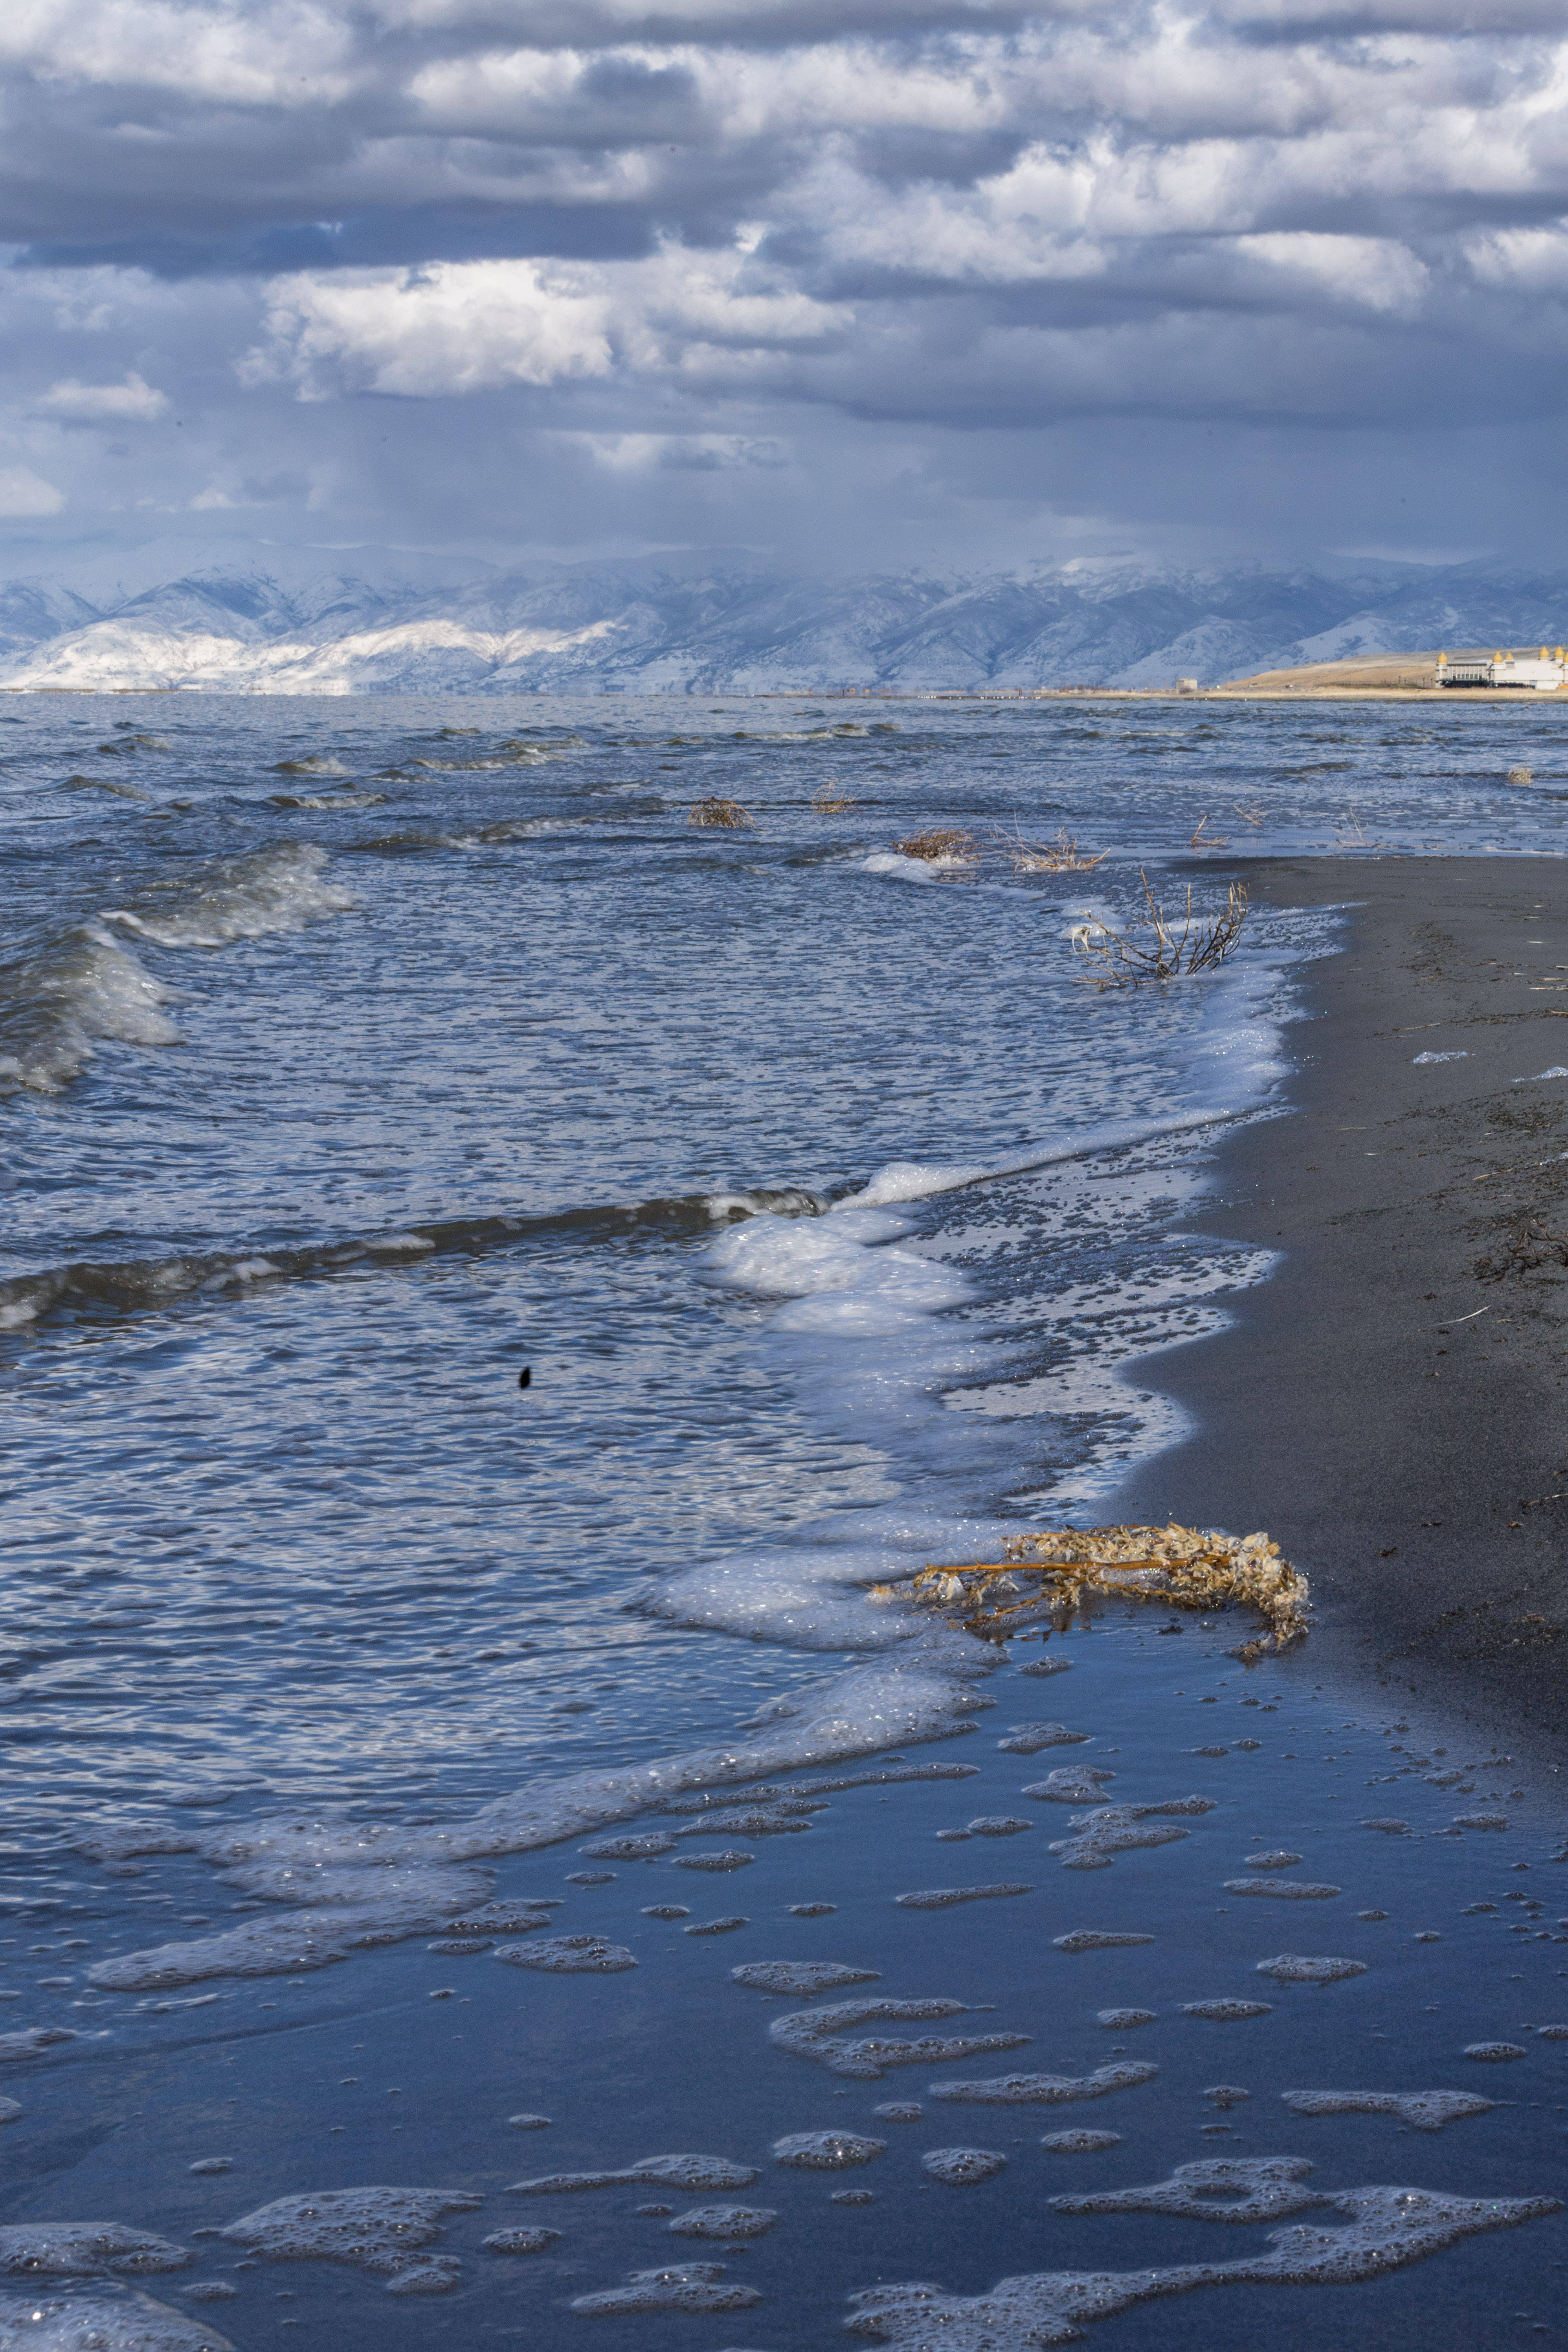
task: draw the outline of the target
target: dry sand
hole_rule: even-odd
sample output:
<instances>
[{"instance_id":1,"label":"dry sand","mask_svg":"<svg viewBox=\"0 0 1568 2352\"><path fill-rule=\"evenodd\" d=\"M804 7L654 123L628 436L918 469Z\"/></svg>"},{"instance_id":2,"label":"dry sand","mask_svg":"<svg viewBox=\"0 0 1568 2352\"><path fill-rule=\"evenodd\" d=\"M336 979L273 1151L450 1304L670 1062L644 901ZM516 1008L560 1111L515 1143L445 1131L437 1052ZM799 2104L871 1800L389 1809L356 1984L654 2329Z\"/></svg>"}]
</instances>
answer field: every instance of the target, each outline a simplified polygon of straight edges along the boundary
<instances>
[{"instance_id":1,"label":"dry sand","mask_svg":"<svg viewBox=\"0 0 1568 2352\"><path fill-rule=\"evenodd\" d=\"M1240 1298L1232 1331L1160 1358L1148 1370L1194 1413L1196 1433L1142 1470L1117 1499L1117 1516L1267 1528L1313 1578L1320 1647L1460 1706L1472 1716L1568 1759L1568 1080L1535 1076L1568 1061L1568 861L1420 858L1259 861L1237 866L1259 904L1361 903L1348 918L1347 951L1317 964L1308 990L1313 1018L1288 1033L1296 1071L1285 1090L1289 1115L1247 1126L1225 1148L1203 1228L1281 1251L1277 1275ZM1421 1066L1421 1052L1467 1056Z\"/></svg>"}]
</instances>

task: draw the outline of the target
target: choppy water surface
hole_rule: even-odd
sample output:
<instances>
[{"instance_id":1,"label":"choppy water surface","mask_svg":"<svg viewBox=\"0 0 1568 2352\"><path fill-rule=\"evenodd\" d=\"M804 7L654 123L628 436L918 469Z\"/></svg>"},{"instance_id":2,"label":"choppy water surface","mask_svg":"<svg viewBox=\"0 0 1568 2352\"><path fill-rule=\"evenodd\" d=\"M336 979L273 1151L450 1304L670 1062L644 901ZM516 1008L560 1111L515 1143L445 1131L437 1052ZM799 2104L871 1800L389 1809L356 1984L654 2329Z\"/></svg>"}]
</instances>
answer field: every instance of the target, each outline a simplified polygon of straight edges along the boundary
<instances>
[{"instance_id":1,"label":"choppy water surface","mask_svg":"<svg viewBox=\"0 0 1568 2352\"><path fill-rule=\"evenodd\" d=\"M1135 1000L1083 987L1067 933L1131 901L1141 864L1172 898L1201 818L1217 898L1231 851L1362 846L1560 852L1568 748L1555 710L639 701L251 701L173 697L16 699L0 716L9 933L0 981L5 1226L6 1858L0 2210L0 2342L146 2347L507 2339L782 2351L838 2338L978 2347L1057 2342L1341 2341L1348 2305L1402 2345L1468 2311L1515 2335L1559 2326L1563 2166L1568 2001L1560 1822L1500 1759L1320 1681L1310 1649L1248 1673L1225 1654L1237 1629L1103 1613L1005 1662L868 1593L925 1558L983 1558L1012 1529L1110 1512L1121 1470L1175 1433L1156 1351L1207 1328L1268 1260L1204 1238L1205 1153L1225 1122L1268 1108L1308 959L1333 950L1332 915L1268 916L1220 976ZM1110 853L1091 875L1019 874L994 837L1008 828ZM509 2191L519 2179L627 2169L676 2150L714 2161L584 2190ZM274 2200L381 2185L425 2201L247 2221ZM975 861L933 871L892 846L932 824L971 832ZM822 1959L846 1971L814 1991L736 1981L733 1970ZM886 2144L803 2168L773 2143L823 2130ZM752 830L693 831L686 810L710 792L742 801ZM1282 1956L1358 1963L1324 1984L1258 1972ZM1467 2093L1443 2129L1390 2095ZM1060 1950L1077 1929L1154 1940ZM107 2217L123 2241L43 2231ZM1016 1886L934 1906L900 1895Z\"/></svg>"}]
</instances>

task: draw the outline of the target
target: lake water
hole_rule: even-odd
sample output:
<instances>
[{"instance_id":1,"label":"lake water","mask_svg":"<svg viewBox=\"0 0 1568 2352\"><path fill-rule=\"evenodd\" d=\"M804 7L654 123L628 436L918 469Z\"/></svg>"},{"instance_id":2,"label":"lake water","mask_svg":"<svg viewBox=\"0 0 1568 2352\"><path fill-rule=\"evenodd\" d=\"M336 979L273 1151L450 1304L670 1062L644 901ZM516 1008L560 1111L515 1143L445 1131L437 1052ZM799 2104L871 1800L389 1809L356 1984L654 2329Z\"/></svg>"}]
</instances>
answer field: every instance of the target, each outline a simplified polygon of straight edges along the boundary
<instances>
[{"instance_id":1,"label":"lake water","mask_svg":"<svg viewBox=\"0 0 1568 2352\"><path fill-rule=\"evenodd\" d=\"M930 1559L986 1559L1013 1532L1113 1517L1120 1478L1181 1427L1158 1385L1160 1348L1214 1328L1269 1259L1204 1237L1207 1152L1233 1120L1269 1113L1334 913L1258 914L1224 970L1153 995L1088 988L1071 928L1132 909L1142 866L1167 906L1222 903L1231 854L1399 848L1560 854L1568 796L1568 716L1552 709L596 699L286 699L17 697L0 714L8 936L0 983L6 1608L0 1691L5 1768L0 2168L0 2343L62 2352L451 2342L790 2352L841 2337L950 2349L1055 2342L1340 2344L1350 2315L1413 2347L1466 2313L1499 2344L1561 2328L1563 2218L1499 2202L1562 2193L1568 2095L1564 1822L1510 1759L1323 1676L1308 1644L1249 1669L1227 1654L1247 1627L1115 1606L1000 1654L869 1591ZM1178 1832L1082 1871L1074 1770ZM1285 2092L1413 2094L1443 2087L1494 2102L1433 2131L1424 2112L1300 2112ZM769 2034L812 1997L735 1979L761 1963L818 1961L845 1970L814 2002L872 2009ZM690 2176L509 2194L515 2180L627 2168L674 2151L715 2160ZM1006 843L1065 834L1106 863L1077 875L1017 870ZM265 2217L274 2200L380 2187L426 2192L409 2205ZM823 2169L776 2158L775 2141L825 2131L885 2145ZM930 866L893 845L931 825L969 834L969 860ZM1360 1965L1322 1985L1258 1973L1283 1953ZM703 794L740 800L750 828L692 829ZM1012 2037L1001 2055L843 2051ZM1020 1885L933 1908L900 1894ZM1128 2190L1133 2201L1089 2215L1050 2202ZM1241 1895L1238 1876L1335 1891ZM1063 1951L1079 1929L1153 1940ZM114 2243L41 2227L120 2222Z\"/></svg>"}]
</instances>

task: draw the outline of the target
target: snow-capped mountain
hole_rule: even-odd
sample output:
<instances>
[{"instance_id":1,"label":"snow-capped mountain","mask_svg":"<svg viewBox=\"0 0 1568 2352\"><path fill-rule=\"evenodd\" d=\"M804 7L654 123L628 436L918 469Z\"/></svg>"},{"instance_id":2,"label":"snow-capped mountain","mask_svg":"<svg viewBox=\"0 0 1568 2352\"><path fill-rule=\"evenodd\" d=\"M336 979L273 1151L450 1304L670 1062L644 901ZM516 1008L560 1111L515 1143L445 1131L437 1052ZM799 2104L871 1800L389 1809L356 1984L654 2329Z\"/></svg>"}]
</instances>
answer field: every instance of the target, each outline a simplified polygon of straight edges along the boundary
<instances>
[{"instance_id":1,"label":"snow-capped mountain","mask_svg":"<svg viewBox=\"0 0 1568 2352\"><path fill-rule=\"evenodd\" d=\"M1568 574L1531 576L1478 563L1443 568L1373 564L1360 572L1174 572L1089 564L973 577L920 573L847 579L779 578L736 562L702 572L644 561L450 578L441 586L372 566L313 572L296 558L279 572L245 562L193 571L132 593L78 590L41 577L0 585L0 687L92 689L168 687L237 692L757 691L840 687L1168 686L1184 676L1212 684L1262 670L1361 654L1562 641L1568 635Z\"/></svg>"}]
</instances>

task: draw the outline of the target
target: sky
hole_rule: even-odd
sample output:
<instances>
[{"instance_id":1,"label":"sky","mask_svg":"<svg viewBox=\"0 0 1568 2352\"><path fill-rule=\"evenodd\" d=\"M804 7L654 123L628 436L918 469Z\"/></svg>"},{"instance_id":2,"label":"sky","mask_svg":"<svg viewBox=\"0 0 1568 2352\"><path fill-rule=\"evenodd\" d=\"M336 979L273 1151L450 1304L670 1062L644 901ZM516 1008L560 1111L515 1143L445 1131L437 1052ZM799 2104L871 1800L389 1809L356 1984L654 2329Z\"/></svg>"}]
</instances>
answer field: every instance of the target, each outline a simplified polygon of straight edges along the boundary
<instances>
[{"instance_id":1,"label":"sky","mask_svg":"<svg viewBox=\"0 0 1568 2352\"><path fill-rule=\"evenodd\" d=\"M1215 6L938 0L5 0L0 19L0 565L10 576L148 545L400 549L500 562L735 549L784 568L847 572L1134 559L1158 562L1493 559L1554 565L1568 517L1568 20L1557 0L1222 0Z\"/></svg>"}]
</instances>

